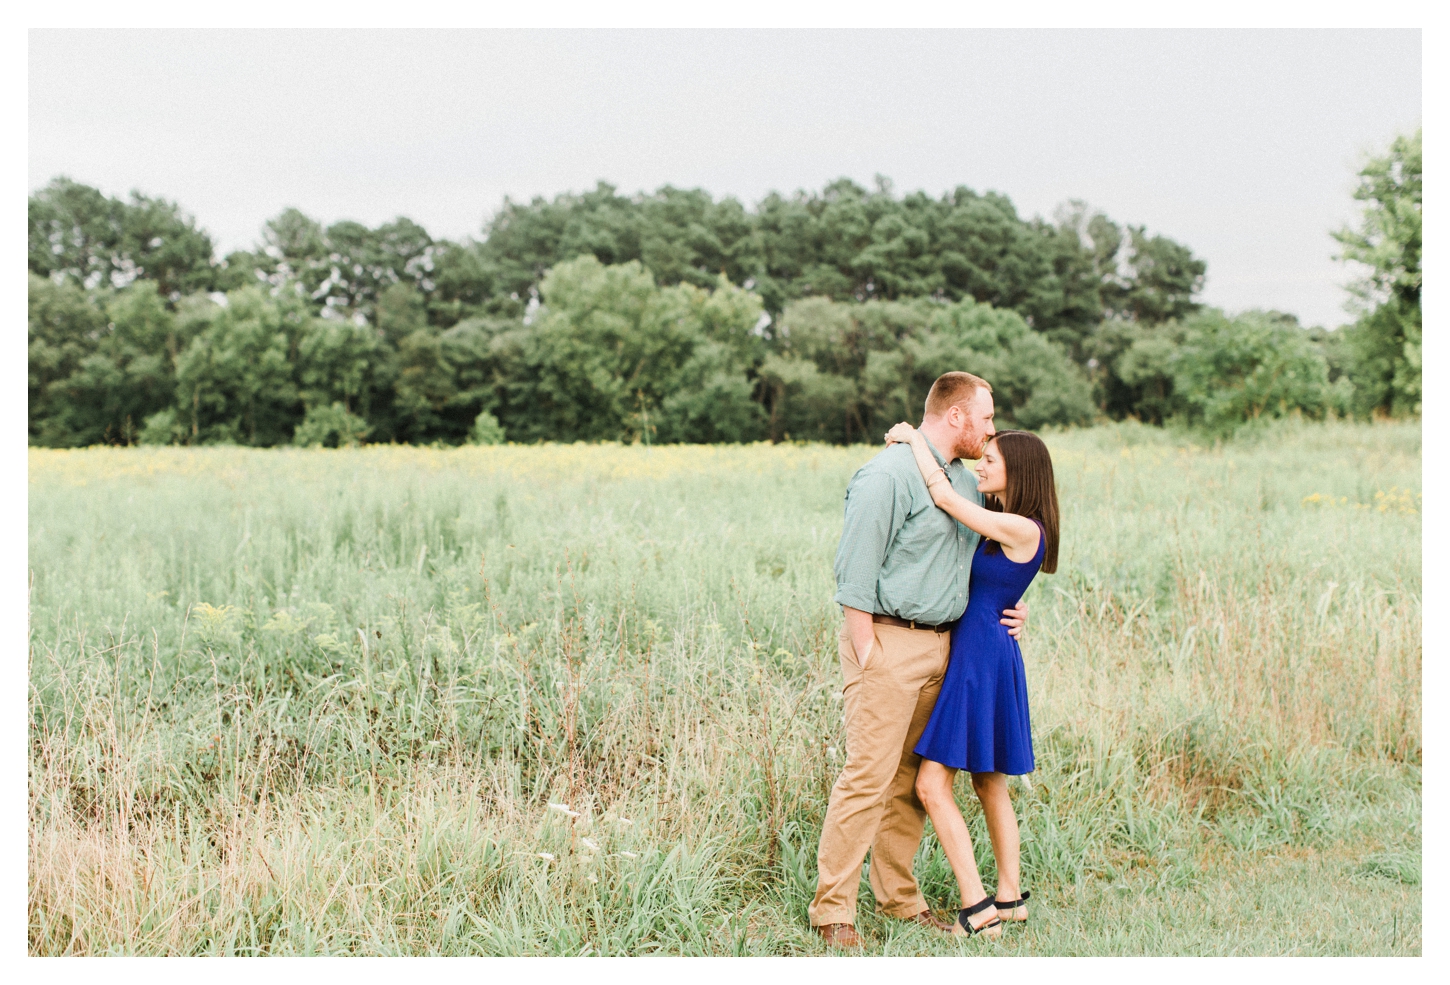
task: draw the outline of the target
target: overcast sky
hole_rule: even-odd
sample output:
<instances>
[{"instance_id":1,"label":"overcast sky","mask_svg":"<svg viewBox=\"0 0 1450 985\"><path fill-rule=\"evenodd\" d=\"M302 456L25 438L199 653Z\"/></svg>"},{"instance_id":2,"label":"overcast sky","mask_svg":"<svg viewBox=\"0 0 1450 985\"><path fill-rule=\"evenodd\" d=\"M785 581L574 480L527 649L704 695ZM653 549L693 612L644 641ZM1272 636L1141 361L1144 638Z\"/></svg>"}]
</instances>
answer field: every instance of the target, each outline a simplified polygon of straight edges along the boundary
<instances>
[{"instance_id":1,"label":"overcast sky","mask_svg":"<svg viewBox=\"0 0 1450 985\"><path fill-rule=\"evenodd\" d=\"M283 31L130 31L31 31L29 50L29 184L33 191L60 173L119 196L133 189L177 200L216 238L220 253L255 244L263 221L291 205L327 223L349 217L372 225L406 214L439 238L475 235L506 194L523 199L592 187L601 178L630 193L669 184L733 195L751 206L770 190L816 189L842 175L867 185L884 173L900 192L923 189L935 197L958 185L1008 194L1024 216L1043 215L1072 198L1185 243L1209 263L1205 301L1232 310L1263 306L1293 312L1307 324L1340 325L1348 270L1336 261L1329 231L1358 215L1350 193L1362 158L1421 123L1421 59L1419 31Z\"/></svg>"}]
</instances>

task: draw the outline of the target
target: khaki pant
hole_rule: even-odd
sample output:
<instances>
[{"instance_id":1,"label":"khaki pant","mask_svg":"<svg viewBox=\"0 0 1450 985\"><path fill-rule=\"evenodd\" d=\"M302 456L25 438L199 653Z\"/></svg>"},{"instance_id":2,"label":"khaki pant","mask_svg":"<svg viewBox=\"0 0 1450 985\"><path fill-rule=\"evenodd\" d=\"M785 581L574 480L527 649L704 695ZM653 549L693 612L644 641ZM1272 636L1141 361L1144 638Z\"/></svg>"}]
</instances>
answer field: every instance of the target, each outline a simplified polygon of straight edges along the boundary
<instances>
[{"instance_id":1,"label":"khaki pant","mask_svg":"<svg viewBox=\"0 0 1450 985\"><path fill-rule=\"evenodd\" d=\"M920 758L912 750L922 734L940 690L950 650L950 634L878 624L866 669L860 669L850 637L842 629L839 650L843 673L847 747L846 764L831 793L818 851L818 888L809 909L810 924L855 923L860 871L868 849L871 853L870 884L881 909L891 917L908 918L928 909L911 870L927 817L914 789Z\"/></svg>"}]
</instances>

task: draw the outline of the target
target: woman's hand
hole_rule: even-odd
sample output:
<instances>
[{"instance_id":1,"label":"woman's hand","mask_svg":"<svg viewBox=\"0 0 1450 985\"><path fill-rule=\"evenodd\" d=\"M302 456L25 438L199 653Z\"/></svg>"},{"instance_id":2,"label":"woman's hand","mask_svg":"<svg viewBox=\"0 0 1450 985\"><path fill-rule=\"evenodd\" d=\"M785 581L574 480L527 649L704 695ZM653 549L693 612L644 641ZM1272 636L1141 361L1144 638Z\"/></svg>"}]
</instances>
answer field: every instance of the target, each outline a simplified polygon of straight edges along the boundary
<instances>
[{"instance_id":1,"label":"woman's hand","mask_svg":"<svg viewBox=\"0 0 1450 985\"><path fill-rule=\"evenodd\" d=\"M900 422L892 427L885 435L885 440L888 445L896 443L909 443L918 431L907 422Z\"/></svg>"}]
</instances>

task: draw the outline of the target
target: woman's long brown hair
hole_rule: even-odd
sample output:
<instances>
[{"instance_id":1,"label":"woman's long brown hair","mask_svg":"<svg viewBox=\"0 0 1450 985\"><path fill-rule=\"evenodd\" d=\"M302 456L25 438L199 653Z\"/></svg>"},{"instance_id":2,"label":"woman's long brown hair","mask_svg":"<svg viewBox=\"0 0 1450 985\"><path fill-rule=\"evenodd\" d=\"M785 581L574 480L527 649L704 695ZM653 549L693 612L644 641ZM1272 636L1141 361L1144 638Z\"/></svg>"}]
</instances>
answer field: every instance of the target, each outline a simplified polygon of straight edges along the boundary
<instances>
[{"instance_id":1,"label":"woman's long brown hair","mask_svg":"<svg viewBox=\"0 0 1450 985\"><path fill-rule=\"evenodd\" d=\"M1052 463L1047 447L1037 435L1025 431L1006 430L999 432L992 438L1002 456L1007 478L1003 499L990 495L986 497L988 508L1024 516L1042 523L1046 547L1040 572L1052 574L1057 568L1059 537L1059 511ZM985 549L989 553L994 552L999 546L990 540Z\"/></svg>"}]
</instances>

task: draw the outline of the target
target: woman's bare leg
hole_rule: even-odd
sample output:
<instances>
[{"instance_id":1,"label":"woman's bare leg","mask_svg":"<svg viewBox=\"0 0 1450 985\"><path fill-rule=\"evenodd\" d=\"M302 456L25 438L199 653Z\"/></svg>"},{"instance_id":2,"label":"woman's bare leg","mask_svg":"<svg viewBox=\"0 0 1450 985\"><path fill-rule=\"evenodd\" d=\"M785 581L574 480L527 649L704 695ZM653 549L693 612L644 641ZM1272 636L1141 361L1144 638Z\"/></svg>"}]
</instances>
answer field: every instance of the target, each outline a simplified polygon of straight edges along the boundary
<instances>
[{"instance_id":1,"label":"woman's bare leg","mask_svg":"<svg viewBox=\"0 0 1450 985\"><path fill-rule=\"evenodd\" d=\"M998 772L972 774L973 788L982 806L998 869L997 900L1011 902L1020 898L1020 838L1018 825L1008 788L1006 775Z\"/></svg>"},{"instance_id":2,"label":"woman's bare leg","mask_svg":"<svg viewBox=\"0 0 1450 985\"><path fill-rule=\"evenodd\" d=\"M934 761L922 760L916 783L916 791L932 821L936 833L959 884L962 908L972 905L986 896L975 861L972 842L966 823L953 797L952 784L957 771ZM989 908L985 916L978 914L977 919L984 922L991 918L992 912Z\"/></svg>"}]
</instances>

